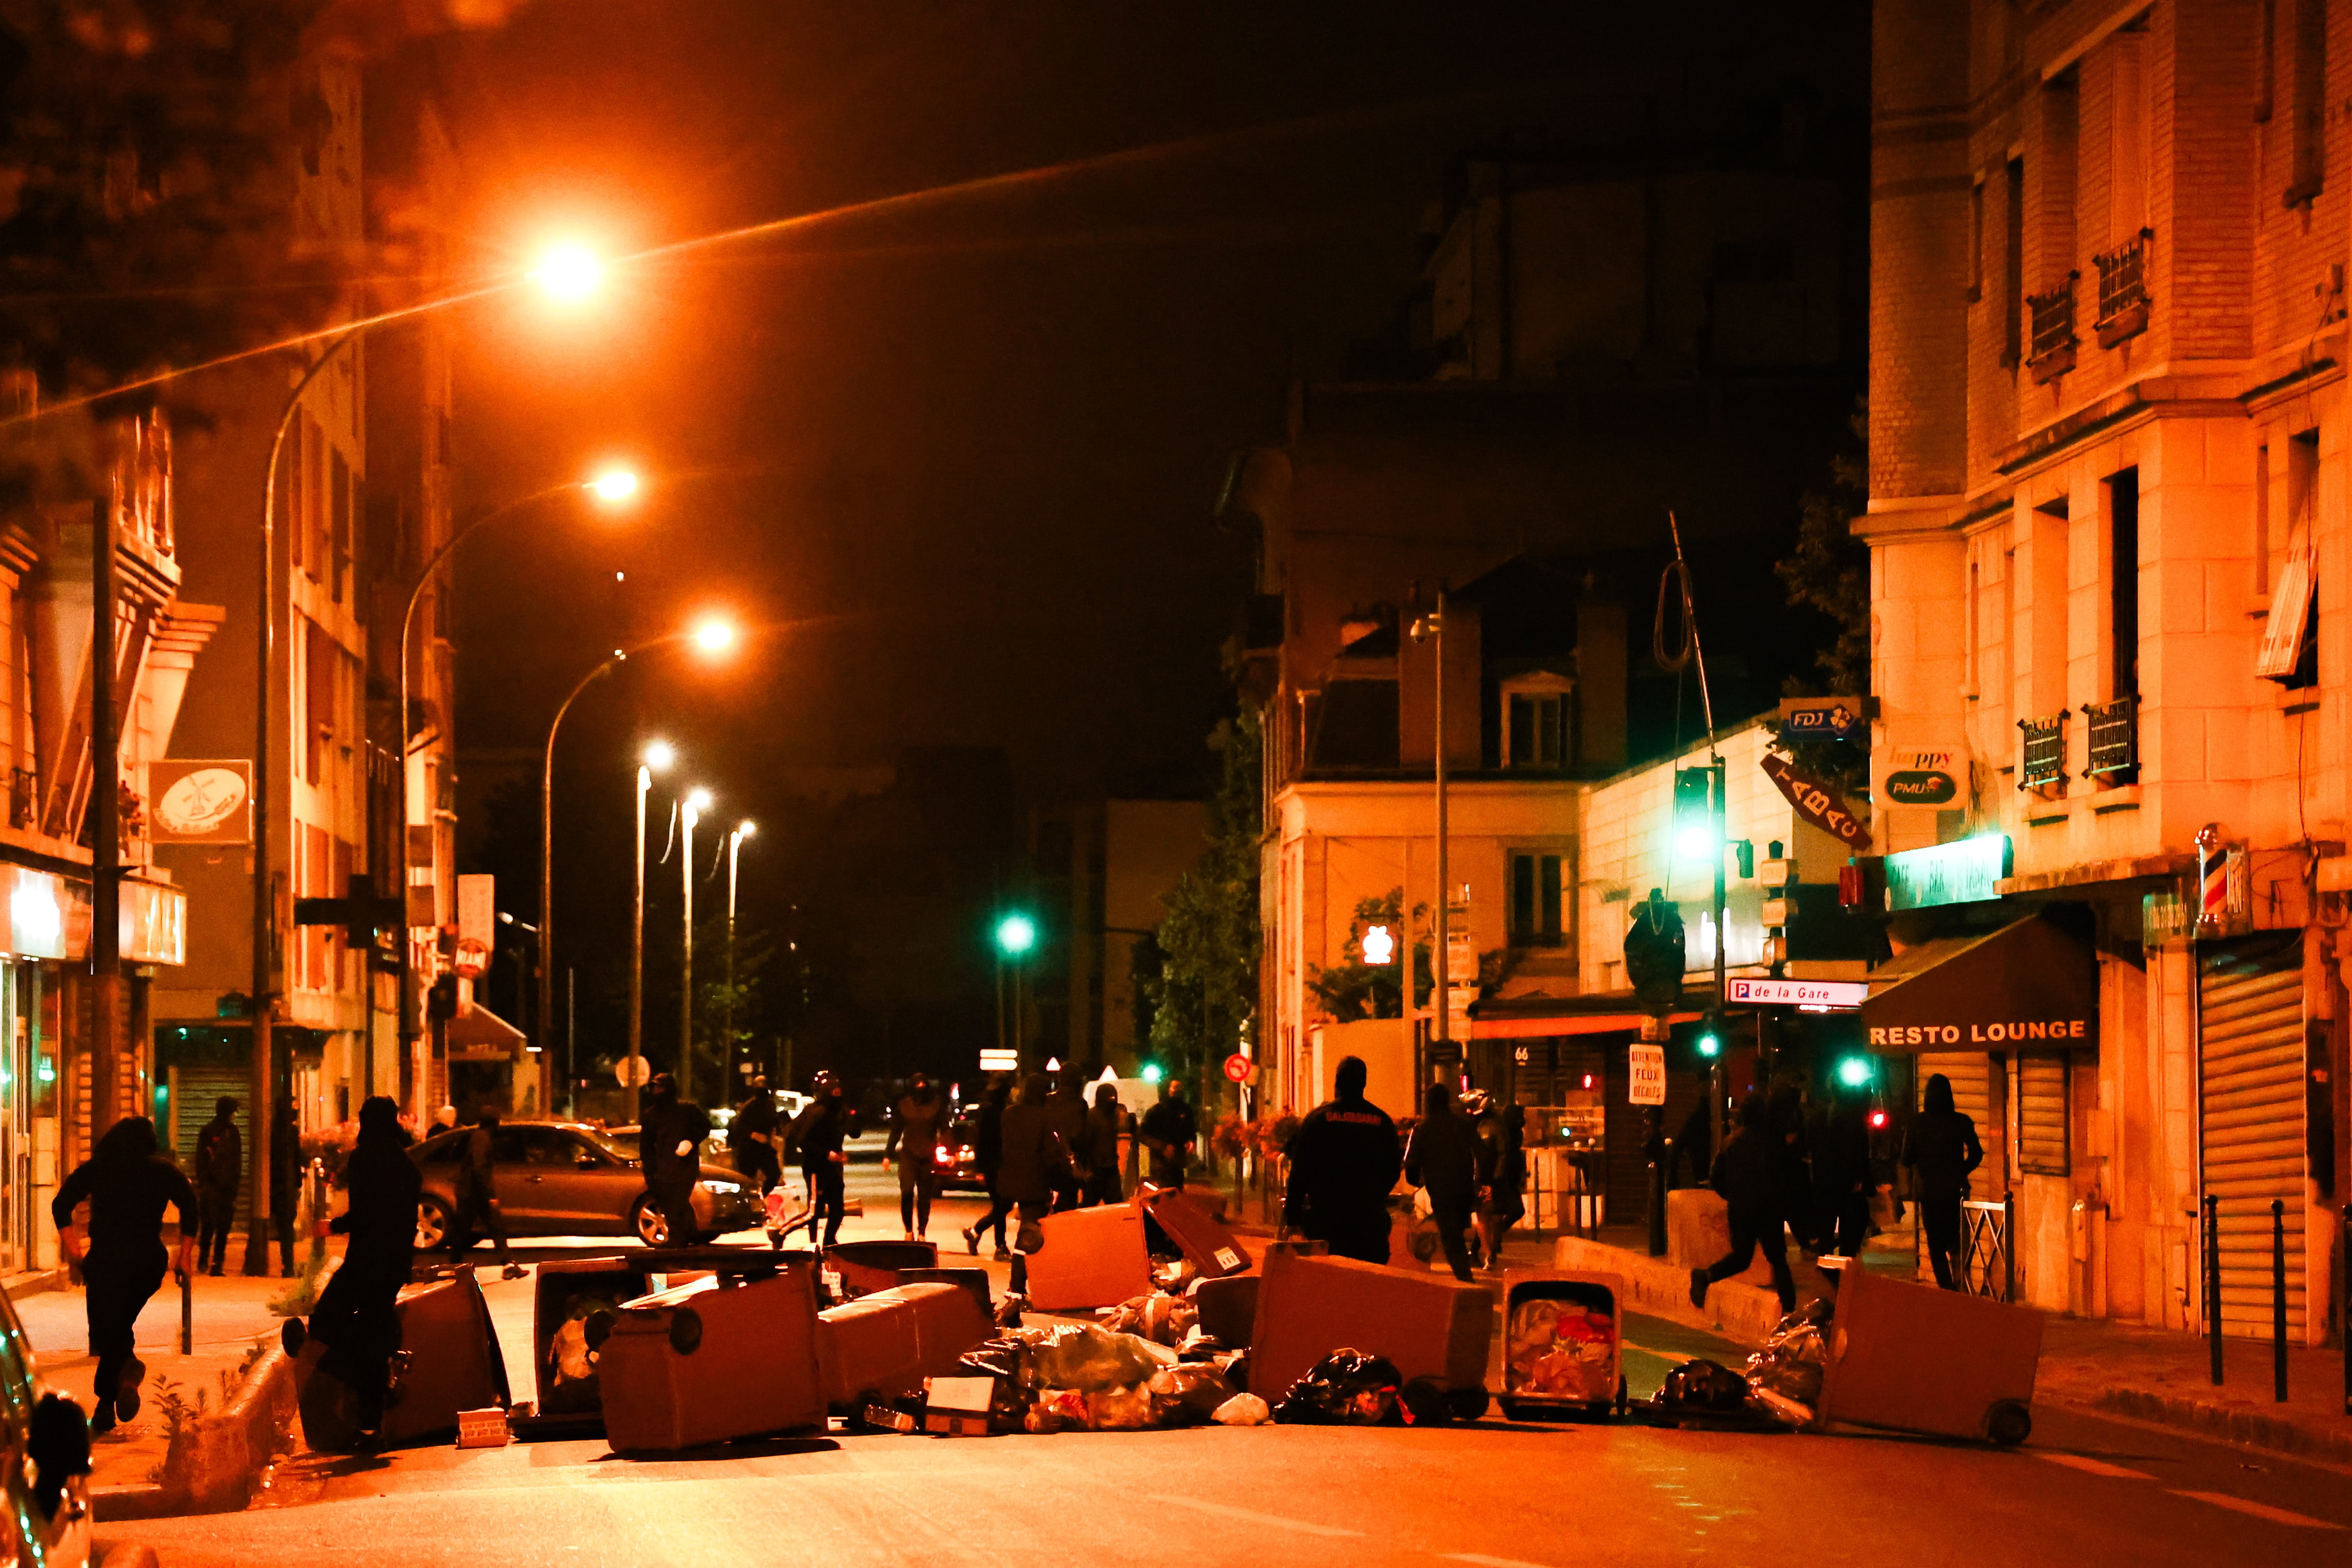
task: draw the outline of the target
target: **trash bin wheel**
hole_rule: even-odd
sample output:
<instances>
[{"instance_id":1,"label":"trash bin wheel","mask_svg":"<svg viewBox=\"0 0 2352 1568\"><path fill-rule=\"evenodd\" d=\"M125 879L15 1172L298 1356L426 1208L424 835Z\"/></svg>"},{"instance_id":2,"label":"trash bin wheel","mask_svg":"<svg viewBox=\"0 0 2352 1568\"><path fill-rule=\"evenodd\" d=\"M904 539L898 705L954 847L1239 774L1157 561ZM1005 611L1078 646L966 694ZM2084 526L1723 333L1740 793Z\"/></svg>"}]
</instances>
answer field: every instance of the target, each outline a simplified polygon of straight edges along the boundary
<instances>
[{"instance_id":1,"label":"trash bin wheel","mask_svg":"<svg viewBox=\"0 0 2352 1568\"><path fill-rule=\"evenodd\" d=\"M1618 1383L1614 1402L1615 1415L1622 1420L1628 1413L1630 1406L1628 1385L1626 1381L1622 1375Z\"/></svg>"},{"instance_id":2,"label":"trash bin wheel","mask_svg":"<svg viewBox=\"0 0 2352 1568\"><path fill-rule=\"evenodd\" d=\"M1420 1426L1441 1426L1450 1424L1455 1414L1453 1403L1453 1391L1446 1389L1434 1378L1423 1376L1409 1380L1400 1392L1399 1398L1408 1424Z\"/></svg>"},{"instance_id":3,"label":"trash bin wheel","mask_svg":"<svg viewBox=\"0 0 2352 1568\"><path fill-rule=\"evenodd\" d=\"M1490 1396L1486 1387L1482 1384L1459 1386L1448 1390L1447 1398L1454 1418L1463 1422L1475 1422L1486 1415L1490 1404Z\"/></svg>"},{"instance_id":4,"label":"trash bin wheel","mask_svg":"<svg viewBox=\"0 0 2352 1568\"><path fill-rule=\"evenodd\" d=\"M2021 1444L2030 1435L2032 1424L2030 1410L2024 1403L2013 1400L2000 1400L1990 1406L1985 1415L1985 1431L1988 1440L1995 1446L2008 1447Z\"/></svg>"},{"instance_id":5,"label":"trash bin wheel","mask_svg":"<svg viewBox=\"0 0 2352 1568\"><path fill-rule=\"evenodd\" d=\"M1516 1423L1523 1418L1521 1407L1517 1401L1507 1396L1503 1396L1498 1402L1500 1411L1506 1420Z\"/></svg>"}]
</instances>

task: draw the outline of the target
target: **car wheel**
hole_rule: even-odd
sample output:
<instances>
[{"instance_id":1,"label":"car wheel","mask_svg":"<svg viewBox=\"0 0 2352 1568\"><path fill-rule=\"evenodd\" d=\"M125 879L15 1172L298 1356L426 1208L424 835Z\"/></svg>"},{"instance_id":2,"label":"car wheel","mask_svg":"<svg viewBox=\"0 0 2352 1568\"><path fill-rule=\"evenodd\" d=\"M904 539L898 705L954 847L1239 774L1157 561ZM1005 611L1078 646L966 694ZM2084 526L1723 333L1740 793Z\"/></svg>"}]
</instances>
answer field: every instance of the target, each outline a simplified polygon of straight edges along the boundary
<instances>
[{"instance_id":1,"label":"car wheel","mask_svg":"<svg viewBox=\"0 0 2352 1568\"><path fill-rule=\"evenodd\" d=\"M649 1247L662 1247L670 1245L669 1228L667 1218L660 1207L655 1205L649 1195L640 1195L633 1207L630 1217L631 1228L643 1244Z\"/></svg>"},{"instance_id":2,"label":"car wheel","mask_svg":"<svg viewBox=\"0 0 2352 1568\"><path fill-rule=\"evenodd\" d=\"M421 1252L436 1250L446 1245L451 1223L451 1215L447 1207L436 1197L425 1195L418 1200L415 1248Z\"/></svg>"}]
</instances>

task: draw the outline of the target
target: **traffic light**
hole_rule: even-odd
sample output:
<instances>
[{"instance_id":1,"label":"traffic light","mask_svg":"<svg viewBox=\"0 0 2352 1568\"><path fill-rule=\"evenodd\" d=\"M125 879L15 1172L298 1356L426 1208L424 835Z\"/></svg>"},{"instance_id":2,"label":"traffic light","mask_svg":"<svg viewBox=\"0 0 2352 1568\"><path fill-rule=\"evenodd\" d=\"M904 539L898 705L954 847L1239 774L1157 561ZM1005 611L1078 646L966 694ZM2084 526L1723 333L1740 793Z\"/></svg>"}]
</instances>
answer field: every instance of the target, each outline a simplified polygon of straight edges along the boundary
<instances>
[{"instance_id":1,"label":"traffic light","mask_svg":"<svg viewBox=\"0 0 2352 1568\"><path fill-rule=\"evenodd\" d=\"M1700 860L1721 853L1722 840L1713 794L1714 768L1708 767L1677 769L1675 779L1673 815L1674 848L1676 858Z\"/></svg>"},{"instance_id":2,"label":"traffic light","mask_svg":"<svg viewBox=\"0 0 2352 1568\"><path fill-rule=\"evenodd\" d=\"M1026 914L1013 913L1002 918L995 927L994 937L1001 952L1010 957L1018 957L1026 953L1034 946L1037 933L1034 921Z\"/></svg>"},{"instance_id":3,"label":"traffic light","mask_svg":"<svg viewBox=\"0 0 2352 1568\"><path fill-rule=\"evenodd\" d=\"M1711 1062L1720 1058L1723 1049L1724 1035L1722 1020L1719 1015L1711 1011L1703 1021L1695 1043L1698 1055L1703 1060Z\"/></svg>"},{"instance_id":4,"label":"traffic light","mask_svg":"<svg viewBox=\"0 0 2352 1568\"><path fill-rule=\"evenodd\" d=\"M1869 1086L1874 1076L1873 1064L1868 1058L1861 1056L1848 1056L1839 1061L1836 1068L1836 1078L1843 1088L1858 1089Z\"/></svg>"},{"instance_id":5,"label":"traffic light","mask_svg":"<svg viewBox=\"0 0 2352 1568\"><path fill-rule=\"evenodd\" d=\"M1157 1062L1147 1062L1140 1068L1140 1077L1146 1084L1157 1086L1161 1080L1164 1075L1163 1068Z\"/></svg>"},{"instance_id":6,"label":"traffic light","mask_svg":"<svg viewBox=\"0 0 2352 1568\"><path fill-rule=\"evenodd\" d=\"M1660 1012L1670 1009L1680 998L1686 964L1684 926L1675 905L1666 900L1661 889L1652 889L1649 898L1635 907L1623 942L1627 978L1637 1000L1645 1008Z\"/></svg>"}]
</instances>

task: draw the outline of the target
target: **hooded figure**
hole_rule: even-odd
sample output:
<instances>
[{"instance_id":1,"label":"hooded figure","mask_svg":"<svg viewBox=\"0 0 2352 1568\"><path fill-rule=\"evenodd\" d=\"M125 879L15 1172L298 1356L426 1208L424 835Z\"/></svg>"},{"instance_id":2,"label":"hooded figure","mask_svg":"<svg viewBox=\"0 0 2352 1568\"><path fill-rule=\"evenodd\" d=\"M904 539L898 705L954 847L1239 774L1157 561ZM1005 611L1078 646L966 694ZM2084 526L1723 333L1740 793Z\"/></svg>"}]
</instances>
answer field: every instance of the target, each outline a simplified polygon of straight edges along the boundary
<instances>
[{"instance_id":1,"label":"hooded figure","mask_svg":"<svg viewBox=\"0 0 2352 1568\"><path fill-rule=\"evenodd\" d=\"M1467 1239L1473 1209L1479 1200L1477 1141L1472 1123L1455 1110L1453 1091L1444 1083L1431 1083L1425 1091L1424 1114L1415 1128L1404 1156L1407 1181L1426 1190L1445 1257L1457 1279L1466 1283L1473 1278Z\"/></svg>"},{"instance_id":2,"label":"hooded figure","mask_svg":"<svg viewBox=\"0 0 2352 1568\"><path fill-rule=\"evenodd\" d=\"M1402 1143L1391 1116L1366 1098L1368 1069L1361 1058L1350 1055L1339 1063L1333 1077L1335 1098L1311 1110L1298 1124L1283 1148L1288 1169L1282 1224L1328 1244L1335 1255L1383 1264L1390 1259L1391 1220L1388 1200L1402 1166Z\"/></svg>"},{"instance_id":3,"label":"hooded figure","mask_svg":"<svg viewBox=\"0 0 2352 1568\"><path fill-rule=\"evenodd\" d=\"M998 1177L1001 1198L1015 1205L1020 1222L1009 1287L1014 1295L1025 1294L1025 1255L1043 1245L1037 1224L1047 1214L1056 1184L1069 1169L1069 1156L1061 1142L1047 1105L1047 1082L1044 1073L1033 1073L1023 1080L1018 1101L1005 1111L1003 1121L1003 1160Z\"/></svg>"},{"instance_id":4,"label":"hooded figure","mask_svg":"<svg viewBox=\"0 0 2352 1568\"><path fill-rule=\"evenodd\" d=\"M1969 1191L1969 1177L1985 1158L1972 1119L1957 1110L1949 1079L1939 1072L1929 1077L1922 1096L1922 1110L1907 1128L1900 1163L1914 1171L1914 1192L1929 1256L1939 1287L1957 1289L1954 1260L1958 1247L1961 1205Z\"/></svg>"},{"instance_id":5,"label":"hooded figure","mask_svg":"<svg viewBox=\"0 0 2352 1568\"><path fill-rule=\"evenodd\" d=\"M132 1352L138 1315L161 1284L169 1259L160 1234L164 1207L175 1207L181 1231L175 1271L184 1280L194 1268L200 1210L192 1184L174 1163L161 1154L152 1121L138 1116L123 1118L100 1139L92 1155L68 1176L50 1205L65 1257L79 1268L84 1280L90 1352L97 1358L91 1430L101 1433L138 1415L144 1368ZM75 1221L75 1211L86 1200L90 1206L86 1249Z\"/></svg>"},{"instance_id":6,"label":"hooded figure","mask_svg":"<svg viewBox=\"0 0 2352 1568\"><path fill-rule=\"evenodd\" d=\"M709 1121L698 1106L681 1099L676 1079L668 1073L656 1073L646 1087L645 1114L640 1131L641 1163L651 1205L659 1209L664 1218L669 1245L692 1245L700 1236L691 1200L700 1177L699 1150L709 1131Z\"/></svg>"},{"instance_id":7,"label":"hooded figure","mask_svg":"<svg viewBox=\"0 0 2352 1568\"><path fill-rule=\"evenodd\" d=\"M1119 1154L1121 1133L1125 1119L1115 1085L1104 1082L1097 1087L1093 1106L1087 1113L1080 1149L1086 1169L1084 1201L1090 1205L1115 1205L1125 1200Z\"/></svg>"},{"instance_id":8,"label":"hooded figure","mask_svg":"<svg viewBox=\"0 0 2352 1568\"><path fill-rule=\"evenodd\" d=\"M201 1209L198 1252L198 1265L215 1278L222 1275L244 1163L241 1133L234 1119L239 1103L234 1097L223 1096L216 1100L215 1115L199 1132L195 1154L195 1184Z\"/></svg>"},{"instance_id":9,"label":"hooded figure","mask_svg":"<svg viewBox=\"0 0 2352 1568\"><path fill-rule=\"evenodd\" d=\"M1727 1201L1731 1250L1711 1267L1692 1270L1690 1294L1694 1306L1703 1307L1710 1285L1744 1272L1756 1250L1763 1250L1784 1313L1795 1308L1795 1286L1786 1255L1785 1144L1780 1116L1761 1091L1751 1091L1741 1103L1739 1130L1727 1142L1714 1164L1709 1184Z\"/></svg>"},{"instance_id":10,"label":"hooded figure","mask_svg":"<svg viewBox=\"0 0 2352 1568\"><path fill-rule=\"evenodd\" d=\"M899 1099L883 1154L887 1163L896 1151L902 1224L908 1241L926 1237L930 1210L940 1184L940 1168L937 1156L946 1133L947 1106L944 1097L925 1074L915 1074L908 1094Z\"/></svg>"},{"instance_id":11,"label":"hooded figure","mask_svg":"<svg viewBox=\"0 0 2352 1568\"><path fill-rule=\"evenodd\" d=\"M513 1267L495 1183L499 1118L494 1110L480 1111L475 1127L458 1136L459 1154L455 1184L456 1209L445 1241L451 1254L460 1256L472 1250L476 1221L481 1222L491 1236L500 1264Z\"/></svg>"},{"instance_id":12,"label":"hooded figure","mask_svg":"<svg viewBox=\"0 0 2352 1568\"><path fill-rule=\"evenodd\" d=\"M409 1141L393 1099L378 1095L362 1102L356 1143L344 1166L347 1209L331 1222L330 1229L349 1237L343 1259L324 1288L310 1321L309 1336L326 1347L319 1363L353 1389L362 1444L380 1427L391 1359L401 1342L395 1299L410 1277L422 1173L407 1152Z\"/></svg>"}]
</instances>

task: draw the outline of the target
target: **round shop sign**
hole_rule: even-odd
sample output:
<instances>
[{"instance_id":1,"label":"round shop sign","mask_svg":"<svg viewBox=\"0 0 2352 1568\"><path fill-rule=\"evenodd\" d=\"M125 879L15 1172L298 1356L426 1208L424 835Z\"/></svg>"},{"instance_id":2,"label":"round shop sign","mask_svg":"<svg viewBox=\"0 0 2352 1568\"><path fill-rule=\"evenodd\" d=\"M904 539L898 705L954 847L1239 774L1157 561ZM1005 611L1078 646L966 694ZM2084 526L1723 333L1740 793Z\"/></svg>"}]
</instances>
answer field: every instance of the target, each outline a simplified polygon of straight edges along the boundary
<instances>
[{"instance_id":1,"label":"round shop sign","mask_svg":"<svg viewBox=\"0 0 2352 1568\"><path fill-rule=\"evenodd\" d=\"M1942 805L1954 799L1958 793L1957 782L1950 773L1934 770L1909 770L1892 773L1886 777L1886 791L1892 804L1920 805Z\"/></svg>"},{"instance_id":2,"label":"round shop sign","mask_svg":"<svg viewBox=\"0 0 2352 1568\"><path fill-rule=\"evenodd\" d=\"M1247 1083L1255 1077L1255 1064L1247 1057L1239 1053L1228 1057L1223 1065L1224 1076L1236 1084Z\"/></svg>"},{"instance_id":3,"label":"round shop sign","mask_svg":"<svg viewBox=\"0 0 2352 1568\"><path fill-rule=\"evenodd\" d=\"M155 820L169 837L184 839L204 839L219 833L247 803L248 789L242 773L226 767L209 767L194 770L169 784L155 805Z\"/></svg>"},{"instance_id":4,"label":"round shop sign","mask_svg":"<svg viewBox=\"0 0 2352 1568\"><path fill-rule=\"evenodd\" d=\"M634 1055L621 1058L615 1065L615 1078L623 1087L631 1088L642 1087L648 1082L651 1075L648 1059L641 1056Z\"/></svg>"}]
</instances>

